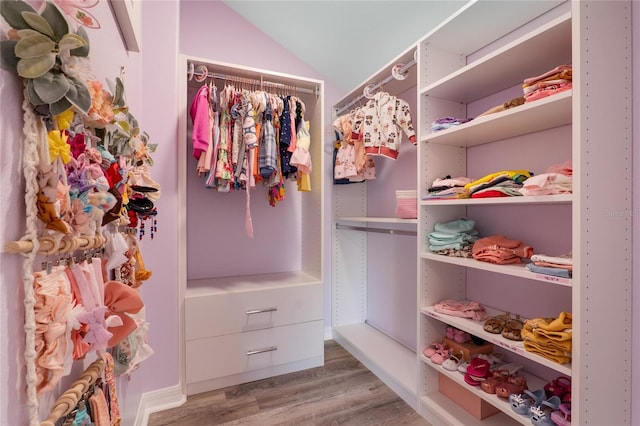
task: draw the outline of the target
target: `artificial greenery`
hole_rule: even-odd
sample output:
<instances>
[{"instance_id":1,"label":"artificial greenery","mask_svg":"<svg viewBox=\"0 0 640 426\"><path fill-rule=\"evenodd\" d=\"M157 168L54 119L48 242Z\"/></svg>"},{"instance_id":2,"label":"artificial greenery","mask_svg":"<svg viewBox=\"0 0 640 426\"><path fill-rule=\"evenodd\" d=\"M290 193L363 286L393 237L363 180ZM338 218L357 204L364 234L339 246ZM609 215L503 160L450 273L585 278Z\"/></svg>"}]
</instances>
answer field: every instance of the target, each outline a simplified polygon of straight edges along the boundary
<instances>
[{"instance_id":1,"label":"artificial greenery","mask_svg":"<svg viewBox=\"0 0 640 426\"><path fill-rule=\"evenodd\" d=\"M110 147L114 152L118 152L122 155L134 155L137 161L146 163L151 166L154 164L150 154L156 151L157 144L149 144L149 135L140 129L137 119L129 112L129 108L126 104L124 84L120 78L116 78L115 83L108 79L107 82L113 94L112 104L114 115L113 125L107 127L110 131L106 133L103 140L105 145Z\"/></svg>"},{"instance_id":2,"label":"artificial greenery","mask_svg":"<svg viewBox=\"0 0 640 426\"><path fill-rule=\"evenodd\" d=\"M89 42L86 32L81 25L75 33L70 31L68 23L55 5L48 1L40 15L28 4L21 0L1 0L0 5L0 14L12 28L8 35L9 39L0 41L1 64L3 68L14 71L26 80L28 100L34 105L48 105L51 115L60 114L73 106L86 114L92 105L89 91L85 83L70 71L73 60L88 60Z\"/></svg>"}]
</instances>

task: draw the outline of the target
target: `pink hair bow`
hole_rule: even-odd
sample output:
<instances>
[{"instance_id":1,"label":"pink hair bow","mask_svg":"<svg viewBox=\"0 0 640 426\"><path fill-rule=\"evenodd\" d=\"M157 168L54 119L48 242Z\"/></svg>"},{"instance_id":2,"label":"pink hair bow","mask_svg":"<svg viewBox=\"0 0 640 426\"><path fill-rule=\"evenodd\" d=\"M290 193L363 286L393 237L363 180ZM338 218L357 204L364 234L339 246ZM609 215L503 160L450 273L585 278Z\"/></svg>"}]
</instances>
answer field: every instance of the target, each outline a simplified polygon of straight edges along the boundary
<instances>
[{"instance_id":1,"label":"pink hair bow","mask_svg":"<svg viewBox=\"0 0 640 426\"><path fill-rule=\"evenodd\" d=\"M118 281L108 281L105 285L105 304L107 307L107 322L110 324L108 328L112 335L108 343L108 347L112 347L118 344L137 328L136 322L127 314L137 314L144 306L143 302L139 295L138 291ZM112 317L119 317L120 321L116 318Z\"/></svg>"}]
</instances>

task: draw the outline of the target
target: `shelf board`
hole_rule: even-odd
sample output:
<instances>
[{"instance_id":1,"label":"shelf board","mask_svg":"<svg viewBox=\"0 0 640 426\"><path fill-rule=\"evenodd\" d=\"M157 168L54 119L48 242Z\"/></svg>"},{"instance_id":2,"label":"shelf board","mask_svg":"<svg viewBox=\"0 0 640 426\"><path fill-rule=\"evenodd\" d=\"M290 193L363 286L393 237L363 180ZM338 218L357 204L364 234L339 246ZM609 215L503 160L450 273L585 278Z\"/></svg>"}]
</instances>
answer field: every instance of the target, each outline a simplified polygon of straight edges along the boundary
<instances>
[{"instance_id":1,"label":"shelf board","mask_svg":"<svg viewBox=\"0 0 640 426\"><path fill-rule=\"evenodd\" d=\"M385 217L353 216L348 217L340 217L336 218L336 222L357 222L380 223L408 224L416 224L418 219L405 219L393 217Z\"/></svg>"},{"instance_id":2,"label":"shelf board","mask_svg":"<svg viewBox=\"0 0 640 426\"><path fill-rule=\"evenodd\" d=\"M467 104L495 93L522 83L525 78L529 78L554 68L558 65L571 63L572 42L571 33L571 14L567 13L562 16L538 28L534 31L461 68L421 90L420 94ZM537 71L532 71L532 63Z\"/></svg>"},{"instance_id":3,"label":"shelf board","mask_svg":"<svg viewBox=\"0 0 640 426\"><path fill-rule=\"evenodd\" d=\"M535 273L527 270L523 264L513 265L501 265L485 262L478 261L470 258L462 258L436 254L429 252L422 252L421 258L434 261L458 265L463 267L483 270L522 278L550 283L563 286L572 287L572 279L565 278Z\"/></svg>"},{"instance_id":4,"label":"shelf board","mask_svg":"<svg viewBox=\"0 0 640 426\"><path fill-rule=\"evenodd\" d=\"M561 194L557 195L524 196L504 197L478 198L443 199L436 199L420 200L418 204L422 206L475 205L502 205L543 204L554 204L571 203L573 200L573 194Z\"/></svg>"},{"instance_id":5,"label":"shelf board","mask_svg":"<svg viewBox=\"0 0 640 426\"><path fill-rule=\"evenodd\" d=\"M522 342L514 341L505 338L498 334L489 333L483 329L484 321L476 321L469 319L456 317L436 312L432 306L427 306L420 309L421 313L427 316L465 331L493 344L516 354L567 376L571 376L571 364L559 364L536 354L526 351ZM504 312L485 307L489 317L505 313Z\"/></svg>"},{"instance_id":6,"label":"shelf board","mask_svg":"<svg viewBox=\"0 0 640 426\"><path fill-rule=\"evenodd\" d=\"M512 410L507 400L494 394L490 394L482 390L480 386L469 386L464 380L464 375L456 371L448 371L441 366L433 363L427 358L421 355L420 358L427 368L432 368L436 370L441 374L446 376L458 384L502 411L505 415L522 424L530 426L531 422L529 415L520 415ZM532 390L541 389L547 382L542 379L524 371L520 371L527 381L528 389Z\"/></svg>"},{"instance_id":7,"label":"shelf board","mask_svg":"<svg viewBox=\"0 0 640 426\"><path fill-rule=\"evenodd\" d=\"M445 130L429 133L421 138L421 142L468 147L480 145L504 139L520 136L561 126L572 124L572 89L563 92L499 112L479 117L468 122Z\"/></svg>"},{"instance_id":8,"label":"shelf board","mask_svg":"<svg viewBox=\"0 0 640 426\"><path fill-rule=\"evenodd\" d=\"M239 292L254 291L266 287L285 287L294 285L320 283L320 278L301 271L284 272L238 276L222 277L199 279L187 279L186 297L198 297L204 295L220 294L232 292Z\"/></svg>"},{"instance_id":9,"label":"shelf board","mask_svg":"<svg viewBox=\"0 0 640 426\"><path fill-rule=\"evenodd\" d=\"M404 346L365 323L353 324L333 327L333 335L334 339L379 378L390 388L412 407L416 408L417 400L416 396L418 372L416 354Z\"/></svg>"},{"instance_id":10,"label":"shelf board","mask_svg":"<svg viewBox=\"0 0 640 426\"><path fill-rule=\"evenodd\" d=\"M531 21L533 17L541 15L562 4L565 0L542 1L534 1L503 2L475 1L469 2L455 13L423 37L420 42L430 43L457 53L466 56L480 49ZM460 34L473 34L473 37L461 37ZM486 25L489 21L492 25Z\"/></svg>"}]
</instances>

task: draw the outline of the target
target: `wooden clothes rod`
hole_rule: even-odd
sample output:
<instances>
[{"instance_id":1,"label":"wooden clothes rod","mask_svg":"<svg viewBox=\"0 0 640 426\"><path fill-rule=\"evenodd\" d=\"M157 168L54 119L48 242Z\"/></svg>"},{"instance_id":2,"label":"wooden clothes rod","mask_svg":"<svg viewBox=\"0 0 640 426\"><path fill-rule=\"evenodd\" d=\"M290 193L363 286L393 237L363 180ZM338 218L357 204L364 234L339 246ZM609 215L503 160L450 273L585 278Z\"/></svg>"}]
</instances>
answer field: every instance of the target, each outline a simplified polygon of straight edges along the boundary
<instances>
[{"instance_id":1,"label":"wooden clothes rod","mask_svg":"<svg viewBox=\"0 0 640 426\"><path fill-rule=\"evenodd\" d=\"M78 380L73 383L56 401L51 409L48 417L40 423L40 426L55 426L58 420L71 412L75 408L82 397L97 380L101 376L104 369L105 363L104 358L98 358L85 370Z\"/></svg>"},{"instance_id":2,"label":"wooden clothes rod","mask_svg":"<svg viewBox=\"0 0 640 426\"><path fill-rule=\"evenodd\" d=\"M365 97L364 92L355 98L347 104L339 108L336 112L337 115L341 115L345 111L349 109L363 98ZM375 90L378 89L390 81L395 78L391 74L385 78L371 87L371 90ZM401 75L410 68L416 64L416 60L412 60L398 69L398 73Z\"/></svg>"},{"instance_id":3,"label":"wooden clothes rod","mask_svg":"<svg viewBox=\"0 0 640 426\"><path fill-rule=\"evenodd\" d=\"M270 88L292 90L303 93L312 94L318 96L319 94L318 88L312 89L301 87L292 86L282 83L273 82L260 79L260 80L217 73L207 72L205 77L226 80L254 85L260 85L260 87L266 86ZM193 75L203 76L205 74L196 70Z\"/></svg>"},{"instance_id":4,"label":"wooden clothes rod","mask_svg":"<svg viewBox=\"0 0 640 426\"><path fill-rule=\"evenodd\" d=\"M105 247L106 238L100 235L95 236L69 237L63 237L59 240L49 236L40 237L38 253L48 255L66 253L70 253L76 250L86 250ZM5 246L5 252L10 253L28 253L32 251L34 247L31 241L20 240L8 242Z\"/></svg>"},{"instance_id":5,"label":"wooden clothes rod","mask_svg":"<svg viewBox=\"0 0 640 426\"><path fill-rule=\"evenodd\" d=\"M382 233L396 235L401 235L416 236L418 232L414 231L400 230L395 229L381 228L369 227L359 226L343 225L336 222L336 229L353 230L368 232L378 233Z\"/></svg>"}]
</instances>

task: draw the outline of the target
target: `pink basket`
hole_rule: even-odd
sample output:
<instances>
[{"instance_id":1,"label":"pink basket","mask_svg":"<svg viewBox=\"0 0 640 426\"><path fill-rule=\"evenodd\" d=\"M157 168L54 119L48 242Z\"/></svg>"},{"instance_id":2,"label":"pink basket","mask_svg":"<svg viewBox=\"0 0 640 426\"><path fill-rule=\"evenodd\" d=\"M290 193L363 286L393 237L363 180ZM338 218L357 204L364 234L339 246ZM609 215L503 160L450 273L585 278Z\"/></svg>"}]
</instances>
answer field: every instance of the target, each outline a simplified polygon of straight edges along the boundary
<instances>
[{"instance_id":1,"label":"pink basket","mask_svg":"<svg viewBox=\"0 0 640 426\"><path fill-rule=\"evenodd\" d=\"M396 212L395 210L396 217L406 219L413 219L417 218L417 190L397 190L396 193Z\"/></svg>"}]
</instances>

